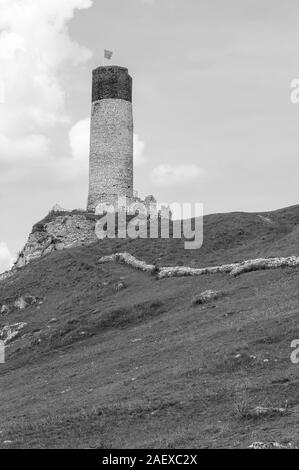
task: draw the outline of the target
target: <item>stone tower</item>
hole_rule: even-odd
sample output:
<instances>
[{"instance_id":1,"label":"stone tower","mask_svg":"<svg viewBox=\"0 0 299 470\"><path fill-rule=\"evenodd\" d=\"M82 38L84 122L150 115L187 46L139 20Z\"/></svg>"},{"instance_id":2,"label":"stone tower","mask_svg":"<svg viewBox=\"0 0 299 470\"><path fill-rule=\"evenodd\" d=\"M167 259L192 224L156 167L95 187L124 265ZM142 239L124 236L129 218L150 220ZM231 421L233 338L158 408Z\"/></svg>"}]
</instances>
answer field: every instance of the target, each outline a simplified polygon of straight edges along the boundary
<instances>
[{"instance_id":1,"label":"stone tower","mask_svg":"<svg viewBox=\"0 0 299 470\"><path fill-rule=\"evenodd\" d=\"M92 83L92 99L90 145L89 180L89 190L87 210L93 212L98 204L102 202L115 203L118 196L124 196L131 200L133 196L133 124L132 101L132 80L126 68L117 66L102 66L93 70Z\"/></svg>"}]
</instances>

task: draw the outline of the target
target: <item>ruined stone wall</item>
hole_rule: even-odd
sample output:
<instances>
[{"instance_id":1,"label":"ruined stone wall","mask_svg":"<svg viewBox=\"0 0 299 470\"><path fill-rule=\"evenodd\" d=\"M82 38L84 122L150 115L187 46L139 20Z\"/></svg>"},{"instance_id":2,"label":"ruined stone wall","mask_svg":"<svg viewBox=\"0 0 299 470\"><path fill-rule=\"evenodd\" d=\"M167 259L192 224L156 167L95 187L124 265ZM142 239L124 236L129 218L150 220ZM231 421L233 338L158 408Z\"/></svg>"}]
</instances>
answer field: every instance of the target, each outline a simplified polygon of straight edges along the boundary
<instances>
[{"instance_id":1,"label":"ruined stone wall","mask_svg":"<svg viewBox=\"0 0 299 470\"><path fill-rule=\"evenodd\" d=\"M125 68L112 66L114 67L100 67L93 71L93 79L90 148L89 182L88 211L94 211L98 203L103 202L114 203L116 197L125 196L129 199L133 198L133 123L132 100L132 80Z\"/></svg>"}]
</instances>

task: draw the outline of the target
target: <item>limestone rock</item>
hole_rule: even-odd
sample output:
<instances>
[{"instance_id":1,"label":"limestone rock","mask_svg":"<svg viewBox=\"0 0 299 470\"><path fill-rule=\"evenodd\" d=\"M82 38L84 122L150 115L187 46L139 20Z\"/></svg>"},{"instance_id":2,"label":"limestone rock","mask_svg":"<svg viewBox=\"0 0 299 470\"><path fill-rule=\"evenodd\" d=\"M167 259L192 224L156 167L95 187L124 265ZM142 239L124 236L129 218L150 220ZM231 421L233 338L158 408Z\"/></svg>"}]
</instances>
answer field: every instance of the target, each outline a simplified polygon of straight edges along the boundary
<instances>
[{"instance_id":1,"label":"limestone rock","mask_svg":"<svg viewBox=\"0 0 299 470\"><path fill-rule=\"evenodd\" d=\"M288 412L288 408L286 407L272 407L259 406L255 407L253 414L257 416L273 416L287 413Z\"/></svg>"},{"instance_id":2,"label":"limestone rock","mask_svg":"<svg viewBox=\"0 0 299 470\"><path fill-rule=\"evenodd\" d=\"M34 304L38 301L37 300L34 296L28 295L27 295L19 297L14 303L13 306L18 309L21 310L23 310L29 306Z\"/></svg>"},{"instance_id":3,"label":"limestone rock","mask_svg":"<svg viewBox=\"0 0 299 470\"><path fill-rule=\"evenodd\" d=\"M249 448L254 449L296 449L298 448L291 443L286 444L282 444L275 442L255 442L249 446Z\"/></svg>"},{"instance_id":4,"label":"limestone rock","mask_svg":"<svg viewBox=\"0 0 299 470\"><path fill-rule=\"evenodd\" d=\"M222 294L224 293L215 291L217 292L211 290L207 290L198 295L194 296L194 297L192 300L192 305L199 305L204 304L211 301L215 300L224 295Z\"/></svg>"},{"instance_id":5,"label":"limestone rock","mask_svg":"<svg viewBox=\"0 0 299 470\"><path fill-rule=\"evenodd\" d=\"M23 328L28 325L26 324L28 323L19 322L21 323L16 323L11 325L7 325L0 329L0 340L4 342L4 344L6 344L10 342L18 336Z\"/></svg>"},{"instance_id":6,"label":"limestone rock","mask_svg":"<svg viewBox=\"0 0 299 470\"><path fill-rule=\"evenodd\" d=\"M237 265L232 269L230 274L233 276L237 276L241 274L259 270L274 269L281 267L294 267L298 266L299 262L299 256L290 256L285 258L281 257L273 258L262 258L251 260L247 260Z\"/></svg>"},{"instance_id":7,"label":"limestone rock","mask_svg":"<svg viewBox=\"0 0 299 470\"><path fill-rule=\"evenodd\" d=\"M19 255L14 268L20 268L28 264L29 262L57 251L76 246L81 246L95 242L97 239L95 232L95 219L87 216L87 213L69 213L67 211L65 215L55 215L55 213L51 213L41 222L34 227L25 246Z\"/></svg>"},{"instance_id":8,"label":"limestone rock","mask_svg":"<svg viewBox=\"0 0 299 470\"><path fill-rule=\"evenodd\" d=\"M9 278L13 276L14 275L14 271L10 270L12 271L7 271L1 274L0 275L0 282Z\"/></svg>"},{"instance_id":9,"label":"limestone rock","mask_svg":"<svg viewBox=\"0 0 299 470\"><path fill-rule=\"evenodd\" d=\"M128 253L116 253L116 254L104 256L98 260L98 264L103 264L108 263L113 261L116 262L124 263L135 268L136 269L153 274L156 272L157 268L155 265L148 264L143 261L139 260L130 254Z\"/></svg>"},{"instance_id":10,"label":"limestone rock","mask_svg":"<svg viewBox=\"0 0 299 470\"><path fill-rule=\"evenodd\" d=\"M13 305L14 305L14 307L20 310L24 310L27 306L27 304L24 298L22 297L19 298L15 301Z\"/></svg>"},{"instance_id":11,"label":"limestone rock","mask_svg":"<svg viewBox=\"0 0 299 470\"><path fill-rule=\"evenodd\" d=\"M124 283L126 282L121 281L119 282L115 285L115 291L118 292L119 292L125 289L128 286Z\"/></svg>"},{"instance_id":12,"label":"limestone rock","mask_svg":"<svg viewBox=\"0 0 299 470\"><path fill-rule=\"evenodd\" d=\"M9 309L8 305L4 304L5 305L2 305L0 313L2 314L0 315L5 315L9 313Z\"/></svg>"}]
</instances>

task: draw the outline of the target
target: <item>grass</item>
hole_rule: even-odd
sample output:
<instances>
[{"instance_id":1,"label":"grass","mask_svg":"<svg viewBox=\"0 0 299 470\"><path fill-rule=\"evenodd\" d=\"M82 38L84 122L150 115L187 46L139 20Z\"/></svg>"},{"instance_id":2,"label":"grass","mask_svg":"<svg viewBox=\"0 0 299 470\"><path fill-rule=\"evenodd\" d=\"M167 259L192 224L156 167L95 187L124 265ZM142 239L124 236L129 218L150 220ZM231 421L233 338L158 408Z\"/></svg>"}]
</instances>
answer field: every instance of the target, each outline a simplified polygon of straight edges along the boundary
<instances>
[{"instance_id":1,"label":"grass","mask_svg":"<svg viewBox=\"0 0 299 470\"><path fill-rule=\"evenodd\" d=\"M126 251L153 264L159 257L161 265L182 263L196 266L228 262L251 257L254 251L267 251L275 256L295 254L297 207L267 215L274 221L270 224L253 214L233 214L208 216L204 248L194 253L186 252L178 240L108 240L89 246L58 252L34 262L0 284L0 304L11 302L25 293L42 299L42 305L30 305L24 311L15 310L0 319L0 327L10 323L27 322L25 335L12 342L6 352L6 363L0 366L1 401L0 448L6 448L5 440L11 440L11 448L150 448L234 448L247 447L254 441L299 443L298 418L299 409L297 367L290 362L291 341L299 336L298 318L299 268L289 268L248 273L236 278L221 274L191 278L177 278L160 280L122 264L97 264L98 257L118 251ZM194 295L208 290L230 293L214 302L195 308L190 304ZM257 406L280 406L288 400L290 412L252 418L251 411ZM117 282L125 282L127 288L115 293Z\"/></svg>"}]
</instances>

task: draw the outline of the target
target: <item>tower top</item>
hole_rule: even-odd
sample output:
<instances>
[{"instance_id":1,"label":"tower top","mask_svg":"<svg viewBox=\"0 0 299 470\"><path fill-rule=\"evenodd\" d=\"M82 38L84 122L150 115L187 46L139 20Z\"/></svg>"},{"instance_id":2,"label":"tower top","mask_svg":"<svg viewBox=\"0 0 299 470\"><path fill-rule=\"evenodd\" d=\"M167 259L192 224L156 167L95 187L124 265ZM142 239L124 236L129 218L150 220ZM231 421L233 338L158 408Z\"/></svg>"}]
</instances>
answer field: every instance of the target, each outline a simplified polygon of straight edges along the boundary
<instances>
[{"instance_id":1,"label":"tower top","mask_svg":"<svg viewBox=\"0 0 299 470\"><path fill-rule=\"evenodd\" d=\"M114 66L100 66L93 70L92 75L92 102L93 102L105 99L121 99L127 101L132 102L132 79L128 72L128 68L112 65Z\"/></svg>"}]
</instances>

